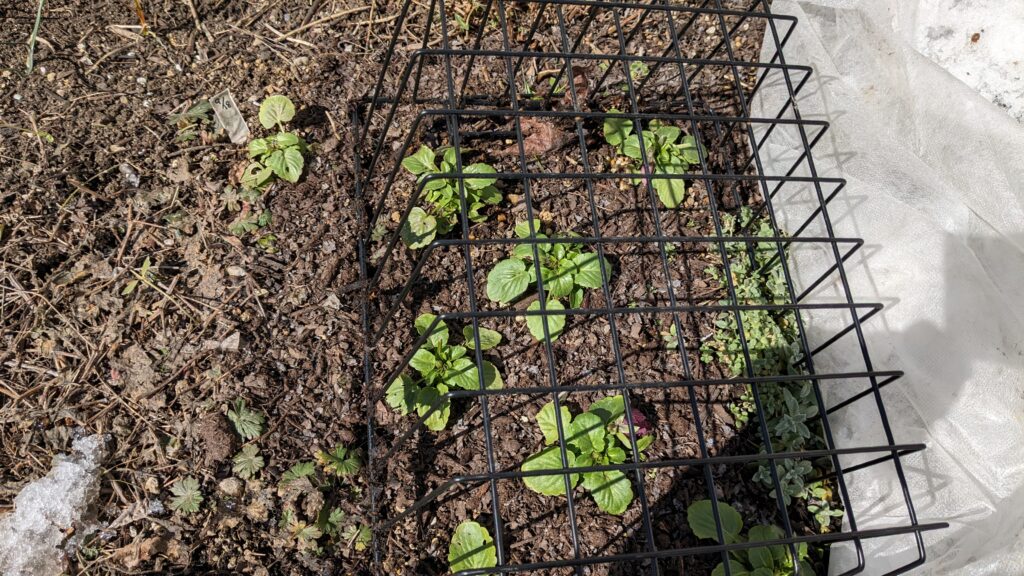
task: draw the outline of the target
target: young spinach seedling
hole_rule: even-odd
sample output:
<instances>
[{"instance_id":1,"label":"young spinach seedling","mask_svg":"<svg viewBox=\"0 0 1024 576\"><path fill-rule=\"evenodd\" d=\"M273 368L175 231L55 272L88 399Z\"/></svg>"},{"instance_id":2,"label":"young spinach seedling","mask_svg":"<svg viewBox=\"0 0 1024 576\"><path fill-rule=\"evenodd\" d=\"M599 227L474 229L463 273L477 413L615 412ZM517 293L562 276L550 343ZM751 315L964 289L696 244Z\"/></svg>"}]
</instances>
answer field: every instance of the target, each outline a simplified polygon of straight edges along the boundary
<instances>
[{"instance_id":1,"label":"young spinach seedling","mask_svg":"<svg viewBox=\"0 0 1024 576\"><path fill-rule=\"evenodd\" d=\"M479 374L477 365L468 355L475 344L471 326L466 326L463 331L464 345L450 345L449 340L449 329L443 321L438 321L424 343L414 354L409 363L416 372L415 377L403 373L387 388L385 402L404 416L414 411L421 416L426 415L434 405L440 402L441 406L423 421L427 428L434 431L444 430L450 415L450 400L442 397L453 387L474 390L479 390ZM482 364L482 371L485 387L489 389L500 389L503 385L502 376L494 364L485 360ZM480 351L491 349L500 343L502 337L498 332L480 327ZM421 336L428 330L436 318L434 314L422 314L415 321L415 328Z\"/></svg>"},{"instance_id":2,"label":"young spinach seedling","mask_svg":"<svg viewBox=\"0 0 1024 576\"><path fill-rule=\"evenodd\" d=\"M656 120L651 120L643 133L643 142L646 156L652 167L654 175L678 175L686 173L692 165L698 164L703 151L692 135L682 136L681 131L678 127L664 124ZM618 152L632 159L632 169L638 173L643 171L643 156L640 145L640 138L634 131L634 123L626 118L612 117L605 119L603 129L606 142L616 148ZM686 185L684 179L672 178L652 178L651 182L661 202L668 208L677 208L685 198ZM637 185L644 180L637 178L632 182ZM621 113L613 107L609 113Z\"/></svg>"},{"instance_id":3,"label":"young spinach seedling","mask_svg":"<svg viewBox=\"0 0 1024 576\"><path fill-rule=\"evenodd\" d=\"M626 461L631 446L623 396L617 395L604 398L591 404L588 410L574 417L566 406L561 406L560 411L562 429L567 447L568 468L574 468L620 464ZM591 494L599 508L608 513L618 515L624 513L633 499L633 488L624 472L617 470L582 473L582 485ZM553 402L548 402L535 416L548 447L526 459L521 468L524 472L563 468L562 463L557 421ZM565 495L564 475L540 475L523 477L523 481L528 488L543 495ZM637 450L642 453L653 443L654 438L642 413L634 409L631 413L634 426ZM569 474L570 487L576 487L581 474Z\"/></svg>"},{"instance_id":4,"label":"young spinach seedling","mask_svg":"<svg viewBox=\"0 0 1024 576\"><path fill-rule=\"evenodd\" d=\"M701 500L693 503L687 510L687 521L692 531L698 538L713 540L722 544L729 544L747 542L760 542L782 539L785 535L777 526L763 525L751 527L746 536L742 536L743 522L742 517L733 507L721 502L717 503L719 523L715 521L713 503L709 500ZM746 575L794 576L798 568L800 575L814 576L813 569L807 560L808 556L808 548L806 543L798 543L797 548L797 555L795 559L786 545L774 545L731 551L728 558L730 572L735 575ZM726 572L724 564L719 564L712 572L712 576L724 576ZM720 542L717 529L720 524L725 542Z\"/></svg>"},{"instance_id":5,"label":"young spinach seedling","mask_svg":"<svg viewBox=\"0 0 1024 576\"><path fill-rule=\"evenodd\" d=\"M583 244L570 241L573 235L555 235L550 242L536 244L542 280L547 299L546 310L565 310L559 299L567 296L570 308L577 308L582 304L585 288L598 288L602 286L601 260L596 252L585 250ZM486 290L488 298L495 302L506 304L521 297L536 280L536 267L534 263L534 244L520 244L515 247L510 257L497 263L488 274ZM556 340L564 328L565 316L557 314L548 317L550 340ZM527 325L534 338L539 341L544 338L542 316L527 316ZM530 227L527 222L520 222L515 227L515 235L524 239L531 238ZM542 222L533 219L534 238L545 239L550 237L540 231ZM535 301L526 310L531 311L540 310L540 301ZM610 278L611 264L605 258L604 270Z\"/></svg>"},{"instance_id":6,"label":"young spinach seedling","mask_svg":"<svg viewBox=\"0 0 1024 576\"><path fill-rule=\"evenodd\" d=\"M305 141L297 135L284 130L283 125L293 119L296 111L294 104L286 96L275 95L267 98L260 104L259 117L261 125L267 129L277 128L279 133L263 138L255 139L249 142L248 149L249 157L253 160L246 168L241 178L241 185L252 190L262 190L277 177L292 183L297 182L302 173L304 162L303 156L307 148Z\"/></svg>"},{"instance_id":7,"label":"young spinach seedling","mask_svg":"<svg viewBox=\"0 0 1024 576\"><path fill-rule=\"evenodd\" d=\"M449 547L448 559L451 572L455 573L465 570L484 568L494 568L497 564L496 549L492 538L487 529L475 521L463 521L457 528L452 537Z\"/></svg>"},{"instance_id":8,"label":"young spinach seedling","mask_svg":"<svg viewBox=\"0 0 1024 576\"><path fill-rule=\"evenodd\" d=\"M425 207L413 207L401 231L402 240L411 248L418 249L426 246L436 237L448 234L457 222L460 209L460 200L458 180L454 178L430 178L431 175L457 172L457 153L454 147L440 147L436 152L425 146L421 146L418 151L402 160L402 166L423 182L423 197ZM485 222L488 217L480 212L485 206L498 204L502 199L502 195L495 185L497 179L488 175L497 173L493 167L483 162L461 166L464 174L481 176L463 178L469 220L473 222ZM440 155L440 168L435 162Z\"/></svg>"}]
</instances>

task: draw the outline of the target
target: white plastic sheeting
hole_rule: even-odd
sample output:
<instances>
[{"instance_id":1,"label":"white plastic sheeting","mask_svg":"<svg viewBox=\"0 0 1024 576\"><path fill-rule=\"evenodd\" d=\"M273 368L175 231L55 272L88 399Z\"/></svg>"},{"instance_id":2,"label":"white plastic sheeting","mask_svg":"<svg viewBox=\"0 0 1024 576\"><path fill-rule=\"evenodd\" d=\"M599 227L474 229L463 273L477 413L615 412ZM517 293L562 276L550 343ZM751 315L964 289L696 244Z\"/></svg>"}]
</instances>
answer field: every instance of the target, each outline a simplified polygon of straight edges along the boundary
<instances>
[{"instance_id":1,"label":"white plastic sheeting","mask_svg":"<svg viewBox=\"0 0 1024 576\"><path fill-rule=\"evenodd\" d=\"M907 375L882 391L896 442L926 442L928 450L903 458L919 521L949 521L951 528L925 534L928 560L915 574L1024 576L1024 128L1013 117L1024 105L1024 82L1003 82L1024 59L1014 62L1013 51L1024 51L1024 2L953 0L775 0L771 11L800 19L784 52L787 64L809 64L816 70L797 100L802 118L830 121L831 128L813 151L818 175L847 178L848 186L828 207L837 235L864 238L867 244L845 265L857 301L885 303L885 310L865 324L865 335L876 369L903 369ZM907 513L892 464L875 466L848 476L852 504L860 530L907 523ZM860 401L832 417L839 447L885 443L873 401ZM865 540L866 574L881 574L918 556L913 537ZM818 371L864 370L858 343L846 338L815 359ZM769 171L788 170L802 144L793 131L779 130L764 149ZM757 95L752 112L775 115L789 95L777 76ZM830 252L794 254L798 277L808 278L833 256ZM810 337L830 335L850 322L849 316L811 319ZM833 546L832 573L856 564L852 547ZM811 302L842 301L838 281L815 291ZM971 38L971 27L985 27L977 43L997 38L1002 45L982 55ZM766 62L775 52L770 30L763 49Z\"/></svg>"}]
</instances>

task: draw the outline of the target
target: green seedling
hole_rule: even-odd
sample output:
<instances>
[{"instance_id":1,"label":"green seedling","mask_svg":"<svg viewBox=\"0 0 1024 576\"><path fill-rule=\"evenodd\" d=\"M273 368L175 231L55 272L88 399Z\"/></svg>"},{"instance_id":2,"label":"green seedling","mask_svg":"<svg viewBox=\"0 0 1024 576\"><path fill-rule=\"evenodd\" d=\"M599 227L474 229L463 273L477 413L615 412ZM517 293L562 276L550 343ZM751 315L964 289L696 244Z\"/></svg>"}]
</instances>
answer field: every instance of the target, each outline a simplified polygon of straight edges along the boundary
<instances>
[{"instance_id":1,"label":"green seedling","mask_svg":"<svg viewBox=\"0 0 1024 576\"><path fill-rule=\"evenodd\" d=\"M259 118L261 125L268 130L276 127L278 132L268 137L255 139L249 142L248 154L252 161L246 168L240 180L244 188L263 191L276 177L292 183L297 182L302 173L304 165L304 154L308 148L305 141L297 135L284 130L283 125L293 119L296 111L294 104L287 97L280 95L267 97L260 105Z\"/></svg>"},{"instance_id":2,"label":"green seedling","mask_svg":"<svg viewBox=\"0 0 1024 576\"><path fill-rule=\"evenodd\" d=\"M833 509L831 505L833 498L831 491L822 480L809 485L807 489L809 495L807 509L813 516L821 534L828 533L831 529L831 522L832 518L841 518L845 513L841 510Z\"/></svg>"},{"instance_id":3,"label":"green seedling","mask_svg":"<svg viewBox=\"0 0 1024 576\"><path fill-rule=\"evenodd\" d=\"M341 477L349 476L358 472L361 468L362 464L360 451L358 449L352 450L341 444L337 444L332 451L318 451L315 455L317 461L325 471L326 473Z\"/></svg>"},{"instance_id":4,"label":"green seedling","mask_svg":"<svg viewBox=\"0 0 1024 576\"><path fill-rule=\"evenodd\" d=\"M228 225L229 231L236 236L242 237L250 233L258 232L262 229L272 224L272 214L269 208L259 208L264 204L262 190L227 186L221 196L221 201L224 209L229 213L238 213L234 220ZM277 237L272 234L263 234L256 243L267 252L275 252L274 243Z\"/></svg>"},{"instance_id":5,"label":"green seedling","mask_svg":"<svg viewBox=\"0 0 1024 576\"><path fill-rule=\"evenodd\" d=\"M171 488L172 498L169 504L170 508L174 511L186 514L192 514L199 511L204 498L202 494L198 480L193 477L186 477L175 483Z\"/></svg>"},{"instance_id":6,"label":"green seedling","mask_svg":"<svg viewBox=\"0 0 1024 576\"><path fill-rule=\"evenodd\" d=\"M175 141L180 142L188 142L193 140L198 136L198 132L212 124L212 106L207 99L200 100L183 113L173 115L168 119L168 123L175 126L177 130L175 137Z\"/></svg>"},{"instance_id":7,"label":"green seedling","mask_svg":"<svg viewBox=\"0 0 1024 576\"><path fill-rule=\"evenodd\" d=\"M259 453L258 447L254 445L250 444L242 447L241 451L232 458L232 472L241 479L246 480L253 478L265 465L263 457Z\"/></svg>"},{"instance_id":8,"label":"green seedling","mask_svg":"<svg viewBox=\"0 0 1024 576\"><path fill-rule=\"evenodd\" d=\"M470 355L475 345L471 326L466 326L463 331L464 345L453 345L449 343L449 329L443 321L438 321L424 343L414 354L409 363L415 372L413 376L403 373L387 388L385 402L403 416L413 412L421 416L431 413L423 423L427 428L434 431L444 430L450 417L451 401L443 396L456 387L468 390L479 390L479 379L482 372L484 386L488 389L499 389L503 387L503 379L496 366L484 359L481 372ZM480 327L480 351L488 350L498 345L502 338L498 332ZM432 314L422 314L415 321L416 332L421 336L429 329L437 317ZM440 406L432 412L434 405Z\"/></svg>"},{"instance_id":9,"label":"green seedling","mask_svg":"<svg viewBox=\"0 0 1024 576\"><path fill-rule=\"evenodd\" d=\"M757 386L762 412L775 452L797 452L826 446L819 426L811 424L818 414L817 400L811 382L801 379L802 371L797 365L801 356L800 343L795 314L792 310L743 310L738 313L742 325L742 339L736 312L721 312L716 319L714 336L702 345L701 358L706 363L718 361L734 378L748 375L747 355L750 361L749 372L756 376L794 376L791 382L763 382ZM786 304L790 300L783 268L784 250L781 258L776 242L725 242L729 265L730 279L740 305ZM809 499L814 497L814 485L806 483L808 478L818 475L812 461L784 459L775 461L783 498L787 506L792 498ZM742 208L737 216L726 214L722 216L723 236L741 235L768 238L777 236L768 219L755 220L750 208ZM744 394L728 407L739 428L758 416L753 390L749 386ZM770 463L763 461L754 477L775 495ZM815 507L821 514L818 524L826 527L831 517L843 514L819 500ZM722 284L727 284L723 268L710 267L707 273ZM747 344L746 355L743 346L744 338Z\"/></svg>"},{"instance_id":10,"label":"green seedling","mask_svg":"<svg viewBox=\"0 0 1024 576\"><path fill-rule=\"evenodd\" d=\"M604 398L591 404L588 410L574 417L566 406L560 406L561 434L566 444L567 469L620 464L626 461L628 452L632 450L623 396L618 395ZM600 509L611 514L619 515L625 512L634 497L629 479L622 471L610 470L568 475L570 488L574 489L582 476L582 485L591 495ZM548 402L535 416L547 447L526 459L521 468L523 472L563 469L557 421L553 402ZM559 474L523 477L524 484L530 489L543 495L556 496L566 494L565 475ZM642 453L653 443L654 438L642 413L634 409L631 413L637 450Z\"/></svg>"},{"instance_id":11,"label":"green seedling","mask_svg":"<svg viewBox=\"0 0 1024 576\"><path fill-rule=\"evenodd\" d=\"M724 543L720 540L714 515L714 504L709 500L700 500L692 504L687 511L687 521L694 534L699 538L712 540L721 544L729 544L747 542L761 542L782 539L785 534L776 526L760 525L752 527L745 536L742 534L743 526L742 516L732 507L720 501L717 505ZM798 569L800 575L814 576L813 569L807 560L808 552L806 543L799 543L797 547L797 558L793 556L787 546L779 544L731 551L728 558L730 572L735 576L789 576L797 574ZM712 571L712 576L725 576L726 570L723 562Z\"/></svg>"},{"instance_id":12,"label":"green seedling","mask_svg":"<svg viewBox=\"0 0 1024 576\"><path fill-rule=\"evenodd\" d=\"M347 544L358 552L365 551L369 545L372 537L372 533L370 527L364 524L351 524L341 533L341 537Z\"/></svg>"},{"instance_id":13,"label":"green seedling","mask_svg":"<svg viewBox=\"0 0 1024 576\"><path fill-rule=\"evenodd\" d=\"M137 271L133 269L130 271L136 278L127 282L121 293L124 297L133 293L137 288L140 283L149 287L153 287L155 279L155 271L156 267L152 266L150 258L146 257L143 262L142 266Z\"/></svg>"},{"instance_id":14,"label":"green seedling","mask_svg":"<svg viewBox=\"0 0 1024 576\"><path fill-rule=\"evenodd\" d=\"M650 70L648 66L642 61L636 60L638 61L632 61L629 65L629 71L634 87L649 74ZM629 83L623 82L620 86L621 91L628 92L630 89Z\"/></svg>"},{"instance_id":15,"label":"green seedling","mask_svg":"<svg viewBox=\"0 0 1024 576\"><path fill-rule=\"evenodd\" d=\"M318 556L348 546L362 552L369 537L369 529L346 515L344 511L335 505L339 496L337 489L344 488L359 492L346 480L361 468L360 451L339 444L329 451L315 451L315 461L299 461L281 475L278 485L278 495L283 499L281 516L278 525L283 537L300 550L308 550ZM302 506L298 504L302 497Z\"/></svg>"},{"instance_id":16,"label":"green seedling","mask_svg":"<svg viewBox=\"0 0 1024 576\"><path fill-rule=\"evenodd\" d=\"M496 549L492 538L487 529L476 522L470 521L464 521L457 527L449 546L448 560L452 574L460 571L483 568L494 568L497 564Z\"/></svg>"},{"instance_id":17,"label":"green seedling","mask_svg":"<svg viewBox=\"0 0 1024 576\"><path fill-rule=\"evenodd\" d=\"M643 173L643 165L644 151L655 175L679 175L687 173L691 166L699 163L703 151L692 135L683 136L679 127L664 124L656 120L651 120L643 133L643 152L641 151L640 138L634 131L634 124L630 119L613 117L604 121L603 131L606 142L612 146L621 154L631 159L633 172ZM677 178L652 178L651 183L657 194L660 201L668 208L677 208L685 198L686 186L685 180ZM644 181L638 177L633 183L638 184ZM609 113L620 113L615 109L610 109Z\"/></svg>"},{"instance_id":18,"label":"green seedling","mask_svg":"<svg viewBox=\"0 0 1024 576\"><path fill-rule=\"evenodd\" d=\"M315 463L310 461L304 461L295 464L282 475L279 485L283 487L315 474L316 470Z\"/></svg>"},{"instance_id":19,"label":"green seedling","mask_svg":"<svg viewBox=\"0 0 1024 576\"><path fill-rule=\"evenodd\" d=\"M602 270L601 259L595 251L586 250L583 244L572 242L573 235L553 235L550 242L535 244L520 244L515 247L510 257L497 263L488 274L486 292L489 299L495 302L506 304L521 298L536 281L538 268L534 263L534 246L536 246L541 278L546 297L546 309L557 311L566 309L559 299L568 298L569 308L577 308L582 304L585 288L600 288L602 284ZM532 224L536 234L531 235L530 226L527 222L517 223L514 233L520 238L549 239L548 235L540 232L541 222L535 219ZM560 314L546 316L551 340L557 339L564 329L565 316ZM543 316L526 316L526 322L530 332L537 341L544 340ZM539 300L532 303L526 310L535 311L541 310ZM605 258L604 270L610 281L611 265Z\"/></svg>"},{"instance_id":20,"label":"green seedling","mask_svg":"<svg viewBox=\"0 0 1024 576\"><path fill-rule=\"evenodd\" d=\"M665 349L670 350L677 349L679 342L676 324L673 322L668 330L660 333Z\"/></svg>"},{"instance_id":21,"label":"green seedling","mask_svg":"<svg viewBox=\"0 0 1024 576\"><path fill-rule=\"evenodd\" d=\"M457 151L451 147L439 147L436 152L425 146L421 146L418 151L402 160L402 166L422 182L424 207L417 206L412 208L401 230L401 237L407 246L414 249L423 248L437 237L447 235L458 221L460 210L460 197L458 180L454 178L428 178L432 175L457 172ZM463 174L480 176L467 176L462 179L466 200L468 218L473 222L484 222L488 217L480 211L490 205L501 203L502 195L495 185L497 179L491 176L497 172L492 166L480 162L462 166ZM435 163L440 155L440 167Z\"/></svg>"},{"instance_id":22,"label":"green seedling","mask_svg":"<svg viewBox=\"0 0 1024 576\"><path fill-rule=\"evenodd\" d=\"M263 415L247 408L246 404L244 399L237 399L227 413L227 416L234 426L236 431L243 440L248 441L257 437L261 434L264 421Z\"/></svg>"}]
</instances>

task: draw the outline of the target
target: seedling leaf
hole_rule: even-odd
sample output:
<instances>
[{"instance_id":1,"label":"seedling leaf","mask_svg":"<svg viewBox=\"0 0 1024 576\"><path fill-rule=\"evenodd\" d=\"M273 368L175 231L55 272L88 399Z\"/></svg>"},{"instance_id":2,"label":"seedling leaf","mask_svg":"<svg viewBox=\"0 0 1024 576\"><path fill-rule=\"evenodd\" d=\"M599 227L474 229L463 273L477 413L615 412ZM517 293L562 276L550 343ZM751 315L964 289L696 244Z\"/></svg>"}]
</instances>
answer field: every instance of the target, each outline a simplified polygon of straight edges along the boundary
<instances>
[{"instance_id":1,"label":"seedling leaf","mask_svg":"<svg viewBox=\"0 0 1024 576\"><path fill-rule=\"evenodd\" d=\"M589 491L600 509L610 514L619 515L624 513L633 499L632 487L628 479L622 471L616 470L610 470L583 474L583 486Z\"/></svg>"},{"instance_id":2,"label":"seedling leaf","mask_svg":"<svg viewBox=\"0 0 1024 576\"><path fill-rule=\"evenodd\" d=\"M172 510L186 514L197 513L204 498L201 492L198 480L193 477L186 477L175 483L171 488L172 498L169 505Z\"/></svg>"},{"instance_id":3,"label":"seedling leaf","mask_svg":"<svg viewBox=\"0 0 1024 576\"><path fill-rule=\"evenodd\" d=\"M413 207L411 210L401 231L403 241L412 249L418 249L427 246L434 238L436 234L438 223L435 217L426 213L421 207Z\"/></svg>"},{"instance_id":4,"label":"seedling leaf","mask_svg":"<svg viewBox=\"0 0 1024 576\"><path fill-rule=\"evenodd\" d=\"M499 332L487 328L479 327L480 350L485 351L491 349L500 344L502 337ZM472 350L475 346L475 342L473 336L473 330L471 325L468 325L463 328L463 335L466 346Z\"/></svg>"},{"instance_id":5,"label":"seedling leaf","mask_svg":"<svg viewBox=\"0 0 1024 576\"><path fill-rule=\"evenodd\" d=\"M258 446L251 444L242 447L241 451L233 457L233 463L232 470L235 475L242 479L247 480L253 477L260 470L264 467L264 459L259 454Z\"/></svg>"},{"instance_id":6,"label":"seedling leaf","mask_svg":"<svg viewBox=\"0 0 1024 576\"><path fill-rule=\"evenodd\" d=\"M337 444L333 450L329 451L320 451L316 453L316 458L323 468L325 472L341 477L347 476L358 472L362 465L358 450L350 450L342 444Z\"/></svg>"},{"instance_id":7,"label":"seedling leaf","mask_svg":"<svg viewBox=\"0 0 1024 576\"><path fill-rule=\"evenodd\" d=\"M718 542L718 535L713 510L713 503L706 499L692 503L687 511L687 520L691 529L698 538L711 539ZM718 502L718 510L724 536L727 544L735 542L739 539L743 524L741 515L732 507L727 504Z\"/></svg>"},{"instance_id":8,"label":"seedling leaf","mask_svg":"<svg viewBox=\"0 0 1024 576\"><path fill-rule=\"evenodd\" d=\"M525 262L514 259L508 259L497 263L488 274L487 281L487 295L490 300L502 303L508 303L520 296L526 291L530 281L530 276Z\"/></svg>"},{"instance_id":9,"label":"seedling leaf","mask_svg":"<svg viewBox=\"0 0 1024 576\"><path fill-rule=\"evenodd\" d=\"M282 95L274 95L267 98L261 103L259 113L259 119L262 126L267 129L271 129L277 125L286 123L293 119L296 110L294 104L286 97Z\"/></svg>"},{"instance_id":10,"label":"seedling leaf","mask_svg":"<svg viewBox=\"0 0 1024 576\"><path fill-rule=\"evenodd\" d=\"M258 437L262 432L262 428L264 421L264 417L259 413L248 409L244 399L237 399L234 404L233 408L228 410L227 414L228 418L233 424L236 431L243 440L248 441Z\"/></svg>"},{"instance_id":11,"label":"seedling leaf","mask_svg":"<svg viewBox=\"0 0 1024 576\"><path fill-rule=\"evenodd\" d=\"M527 458L520 469L525 472L544 470L556 470L563 469L559 446L551 446L538 453ZM555 496L565 494L564 474L555 474L553 475L544 475L523 477L523 481L528 488L543 495ZM566 451L568 468L574 467L576 458L572 451ZM569 474L570 487L575 487L579 479L579 474Z\"/></svg>"},{"instance_id":12,"label":"seedling leaf","mask_svg":"<svg viewBox=\"0 0 1024 576\"><path fill-rule=\"evenodd\" d=\"M545 445L550 445L558 442L558 430L554 407L554 401L546 403L537 414L536 418L539 427L545 439ZM572 421L571 413L567 407L561 406L559 410L561 417L563 436L568 437L568 431Z\"/></svg>"},{"instance_id":13,"label":"seedling leaf","mask_svg":"<svg viewBox=\"0 0 1024 576\"><path fill-rule=\"evenodd\" d=\"M486 528L474 521L464 521L457 528L450 543L448 556L451 572L458 572L464 570L495 567L497 563L496 550L492 538Z\"/></svg>"},{"instance_id":14,"label":"seedling leaf","mask_svg":"<svg viewBox=\"0 0 1024 576\"><path fill-rule=\"evenodd\" d=\"M546 317L551 342L555 340L562 334L566 321L565 315L559 314L550 314L545 316L532 315L526 317L526 323L531 334L537 340L541 342L544 338L543 322ZM546 312L557 311L562 311L565 309L563 305L555 299L546 303ZM540 300L534 302L526 309L529 311L540 311Z\"/></svg>"}]
</instances>

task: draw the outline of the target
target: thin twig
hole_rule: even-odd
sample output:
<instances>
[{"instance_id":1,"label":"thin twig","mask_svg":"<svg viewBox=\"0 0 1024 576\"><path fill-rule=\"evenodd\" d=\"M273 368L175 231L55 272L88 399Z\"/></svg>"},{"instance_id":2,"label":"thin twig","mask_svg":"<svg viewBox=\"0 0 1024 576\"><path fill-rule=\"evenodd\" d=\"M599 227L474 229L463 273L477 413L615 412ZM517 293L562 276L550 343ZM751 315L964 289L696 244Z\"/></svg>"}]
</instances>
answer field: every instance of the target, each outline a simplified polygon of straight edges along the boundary
<instances>
[{"instance_id":1,"label":"thin twig","mask_svg":"<svg viewBox=\"0 0 1024 576\"><path fill-rule=\"evenodd\" d=\"M365 11L371 8L369 6L359 7L341 11L298 27L284 34L281 38L287 38L316 26L341 18L348 15Z\"/></svg>"}]
</instances>

